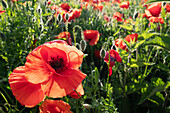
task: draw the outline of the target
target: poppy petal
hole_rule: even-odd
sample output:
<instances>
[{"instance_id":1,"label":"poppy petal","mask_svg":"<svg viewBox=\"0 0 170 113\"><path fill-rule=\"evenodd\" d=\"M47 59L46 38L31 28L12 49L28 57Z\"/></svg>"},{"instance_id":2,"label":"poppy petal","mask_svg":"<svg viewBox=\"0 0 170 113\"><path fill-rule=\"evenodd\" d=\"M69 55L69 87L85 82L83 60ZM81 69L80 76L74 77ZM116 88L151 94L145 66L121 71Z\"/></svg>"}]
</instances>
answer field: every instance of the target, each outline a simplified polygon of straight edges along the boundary
<instances>
[{"instance_id":1,"label":"poppy petal","mask_svg":"<svg viewBox=\"0 0 170 113\"><path fill-rule=\"evenodd\" d=\"M76 88L76 91L73 91L68 95L71 96L73 98L77 99L81 97L81 95L84 95L84 89L83 89L83 86L82 83ZM77 94L77 93L79 93ZM80 94L78 95L78 94Z\"/></svg>"},{"instance_id":2,"label":"poppy petal","mask_svg":"<svg viewBox=\"0 0 170 113\"><path fill-rule=\"evenodd\" d=\"M45 100L39 108L40 109L40 113L72 113L70 110L71 108L69 104L64 102L65 101L59 100Z\"/></svg>"},{"instance_id":3,"label":"poppy petal","mask_svg":"<svg viewBox=\"0 0 170 113\"><path fill-rule=\"evenodd\" d=\"M42 59L40 52L42 46L40 47L37 49L36 49L29 54L26 58L27 60L25 64L25 75L29 82L35 83L33 84L41 83L48 80L49 79L49 75L52 73L49 71L49 67L45 64L47 63Z\"/></svg>"},{"instance_id":4,"label":"poppy petal","mask_svg":"<svg viewBox=\"0 0 170 113\"><path fill-rule=\"evenodd\" d=\"M77 70L80 66L83 60L84 53L80 51L75 47L71 46L69 46L66 52L68 53L69 62L68 67L73 68L77 68Z\"/></svg>"},{"instance_id":5,"label":"poppy petal","mask_svg":"<svg viewBox=\"0 0 170 113\"><path fill-rule=\"evenodd\" d=\"M68 68L67 70L60 72L61 76L53 75L49 81L43 84L42 83L42 88L46 94L47 96L55 98L61 97L65 96L73 91L82 81L82 80L87 76L78 69L72 69Z\"/></svg>"},{"instance_id":6,"label":"poppy petal","mask_svg":"<svg viewBox=\"0 0 170 113\"><path fill-rule=\"evenodd\" d=\"M15 96L18 101L23 105L25 105L27 107L33 107L38 104L42 101L44 100L45 96L43 92L43 90L41 90L41 85L39 84L33 84L27 81L27 79L25 77L25 67L23 66L21 66L17 68L13 71L14 72L10 74L9 79L9 83L14 96Z\"/></svg>"}]
</instances>

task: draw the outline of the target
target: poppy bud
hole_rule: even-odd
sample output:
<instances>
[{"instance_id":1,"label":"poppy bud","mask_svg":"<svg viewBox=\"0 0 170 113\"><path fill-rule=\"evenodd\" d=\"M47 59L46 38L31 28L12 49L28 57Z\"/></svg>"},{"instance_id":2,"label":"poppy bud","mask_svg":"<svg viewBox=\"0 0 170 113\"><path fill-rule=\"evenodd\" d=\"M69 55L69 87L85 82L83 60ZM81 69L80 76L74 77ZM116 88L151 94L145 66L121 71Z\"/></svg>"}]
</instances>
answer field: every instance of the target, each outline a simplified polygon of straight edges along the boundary
<instances>
[{"instance_id":1,"label":"poppy bud","mask_svg":"<svg viewBox=\"0 0 170 113\"><path fill-rule=\"evenodd\" d=\"M62 21L62 17L61 14L58 14L57 19L60 23Z\"/></svg>"},{"instance_id":2,"label":"poppy bud","mask_svg":"<svg viewBox=\"0 0 170 113\"><path fill-rule=\"evenodd\" d=\"M39 12L41 15L42 11L42 10L39 6L38 10L38 14Z\"/></svg>"},{"instance_id":3,"label":"poppy bud","mask_svg":"<svg viewBox=\"0 0 170 113\"><path fill-rule=\"evenodd\" d=\"M80 43L80 50L83 51L86 49L86 42L83 40L81 40Z\"/></svg>"},{"instance_id":4,"label":"poppy bud","mask_svg":"<svg viewBox=\"0 0 170 113\"><path fill-rule=\"evenodd\" d=\"M133 19L136 19L138 16L138 12L135 12L134 17L133 15Z\"/></svg>"},{"instance_id":5,"label":"poppy bud","mask_svg":"<svg viewBox=\"0 0 170 113\"><path fill-rule=\"evenodd\" d=\"M65 15L65 19L68 20L69 20L69 14L67 12Z\"/></svg>"},{"instance_id":6,"label":"poppy bud","mask_svg":"<svg viewBox=\"0 0 170 113\"><path fill-rule=\"evenodd\" d=\"M2 1L2 3L3 7L8 8L8 7L7 3L3 0Z\"/></svg>"},{"instance_id":7,"label":"poppy bud","mask_svg":"<svg viewBox=\"0 0 170 113\"><path fill-rule=\"evenodd\" d=\"M47 5L47 1L45 1L44 4L45 7Z\"/></svg>"},{"instance_id":8,"label":"poppy bud","mask_svg":"<svg viewBox=\"0 0 170 113\"><path fill-rule=\"evenodd\" d=\"M101 49L100 52L100 54L101 58L105 58L106 52L106 50L105 49Z\"/></svg>"}]
</instances>

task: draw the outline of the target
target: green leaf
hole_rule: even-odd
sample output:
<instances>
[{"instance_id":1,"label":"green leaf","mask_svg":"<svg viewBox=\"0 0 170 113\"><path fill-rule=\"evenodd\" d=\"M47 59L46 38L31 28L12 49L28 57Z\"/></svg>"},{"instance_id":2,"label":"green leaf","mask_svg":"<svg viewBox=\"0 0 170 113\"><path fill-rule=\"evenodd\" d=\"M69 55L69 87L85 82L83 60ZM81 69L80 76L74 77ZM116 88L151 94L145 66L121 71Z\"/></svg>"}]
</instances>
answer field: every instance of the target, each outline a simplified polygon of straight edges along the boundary
<instances>
[{"instance_id":1,"label":"green leaf","mask_svg":"<svg viewBox=\"0 0 170 113\"><path fill-rule=\"evenodd\" d=\"M133 26L131 25L127 25L129 24L125 25L118 25L121 27L128 30L133 30Z\"/></svg>"},{"instance_id":2,"label":"green leaf","mask_svg":"<svg viewBox=\"0 0 170 113\"><path fill-rule=\"evenodd\" d=\"M140 36L139 34L139 38L141 36L145 39L147 39L155 35L158 35L158 33L149 33L146 32L142 33Z\"/></svg>"},{"instance_id":3,"label":"green leaf","mask_svg":"<svg viewBox=\"0 0 170 113\"><path fill-rule=\"evenodd\" d=\"M148 65L154 65L156 63L148 62L141 62L134 60L136 59L131 59L131 62L130 67L140 67Z\"/></svg>"},{"instance_id":4,"label":"green leaf","mask_svg":"<svg viewBox=\"0 0 170 113\"><path fill-rule=\"evenodd\" d=\"M142 104L145 100L149 99L150 97L154 95L158 92L161 92L165 90L167 86L168 84L169 86L169 83L165 84L162 80L161 78L153 78L152 81L153 82L146 86L150 86L146 88L148 89L143 91L145 92L144 93L141 98L138 104L138 105ZM162 95L155 95L160 97Z\"/></svg>"},{"instance_id":5,"label":"green leaf","mask_svg":"<svg viewBox=\"0 0 170 113\"><path fill-rule=\"evenodd\" d=\"M157 36L154 38L149 40L144 44L146 45L159 46L163 48L168 51L170 51L170 38L168 37L161 37Z\"/></svg>"}]
</instances>

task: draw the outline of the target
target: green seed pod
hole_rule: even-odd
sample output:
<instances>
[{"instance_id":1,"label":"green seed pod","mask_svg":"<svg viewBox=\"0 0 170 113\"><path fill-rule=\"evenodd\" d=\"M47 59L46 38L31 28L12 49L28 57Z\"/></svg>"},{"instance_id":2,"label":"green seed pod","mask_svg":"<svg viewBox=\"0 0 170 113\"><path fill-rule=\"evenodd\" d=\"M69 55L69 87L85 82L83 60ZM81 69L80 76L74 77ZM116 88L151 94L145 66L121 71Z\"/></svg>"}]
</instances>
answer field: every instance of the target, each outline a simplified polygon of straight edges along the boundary
<instances>
[{"instance_id":1,"label":"green seed pod","mask_svg":"<svg viewBox=\"0 0 170 113\"><path fill-rule=\"evenodd\" d=\"M65 15L65 19L68 20L69 20L69 14L67 12Z\"/></svg>"},{"instance_id":2,"label":"green seed pod","mask_svg":"<svg viewBox=\"0 0 170 113\"><path fill-rule=\"evenodd\" d=\"M2 4L4 8L8 8L8 5L6 1L2 0Z\"/></svg>"},{"instance_id":3,"label":"green seed pod","mask_svg":"<svg viewBox=\"0 0 170 113\"><path fill-rule=\"evenodd\" d=\"M60 14L58 14L57 19L60 23L62 20L62 15Z\"/></svg>"},{"instance_id":4,"label":"green seed pod","mask_svg":"<svg viewBox=\"0 0 170 113\"><path fill-rule=\"evenodd\" d=\"M101 58L105 58L106 52L106 50L105 49L101 49L100 52L100 54Z\"/></svg>"},{"instance_id":5,"label":"green seed pod","mask_svg":"<svg viewBox=\"0 0 170 113\"><path fill-rule=\"evenodd\" d=\"M85 51L86 47L86 42L83 40L81 40L80 43L80 49L81 51Z\"/></svg>"}]
</instances>

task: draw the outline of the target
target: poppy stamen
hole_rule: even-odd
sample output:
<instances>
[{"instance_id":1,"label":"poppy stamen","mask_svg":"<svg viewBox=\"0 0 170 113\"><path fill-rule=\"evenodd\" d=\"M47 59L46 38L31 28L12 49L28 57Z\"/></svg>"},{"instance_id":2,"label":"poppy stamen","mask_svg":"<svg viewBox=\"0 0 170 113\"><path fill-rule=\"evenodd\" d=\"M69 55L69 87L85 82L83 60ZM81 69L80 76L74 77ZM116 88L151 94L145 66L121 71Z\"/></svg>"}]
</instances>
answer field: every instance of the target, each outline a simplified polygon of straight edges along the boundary
<instances>
[{"instance_id":1,"label":"poppy stamen","mask_svg":"<svg viewBox=\"0 0 170 113\"><path fill-rule=\"evenodd\" d=\"M65 64L64 59L62 57L56 56L58 57L51 57L51 61L49 61L50 66L57 72L61 70L63 71Z\"/></svg>"}]
</instances>

